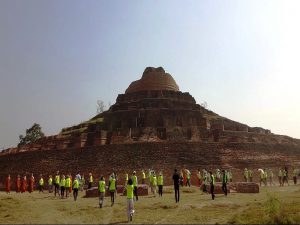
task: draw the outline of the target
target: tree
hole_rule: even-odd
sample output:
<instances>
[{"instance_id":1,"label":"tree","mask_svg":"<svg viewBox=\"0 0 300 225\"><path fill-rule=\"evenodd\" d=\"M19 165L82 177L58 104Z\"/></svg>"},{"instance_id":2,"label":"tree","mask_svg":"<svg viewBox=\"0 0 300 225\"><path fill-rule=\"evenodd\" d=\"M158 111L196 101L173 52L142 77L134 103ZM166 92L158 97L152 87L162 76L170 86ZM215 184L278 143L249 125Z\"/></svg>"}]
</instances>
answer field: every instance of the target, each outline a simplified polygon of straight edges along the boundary
<instances>
[{"instance_id":1,"label":"tree","mask_svg":"<svg viewBox=\"0 0 300 225\"><path fill-rule=\"evenodd\" d=\"M20 146L32 143L45 136L40 125L36 123L34 123L32 127L28 129L26 129L26 134L25 136L21 135L19 135L20 142L19 142L18 146Z\"/></svg>"},{"instance_id":2,"label":"tree","mask_svg":"<svg viewBox=\"0 0 300 225\"><path fill-rule=\"evenodd\" d=\"M106 107L103 101L101 100L97 100L97 114L104 112Z\"/></svg>"}]
</instances>

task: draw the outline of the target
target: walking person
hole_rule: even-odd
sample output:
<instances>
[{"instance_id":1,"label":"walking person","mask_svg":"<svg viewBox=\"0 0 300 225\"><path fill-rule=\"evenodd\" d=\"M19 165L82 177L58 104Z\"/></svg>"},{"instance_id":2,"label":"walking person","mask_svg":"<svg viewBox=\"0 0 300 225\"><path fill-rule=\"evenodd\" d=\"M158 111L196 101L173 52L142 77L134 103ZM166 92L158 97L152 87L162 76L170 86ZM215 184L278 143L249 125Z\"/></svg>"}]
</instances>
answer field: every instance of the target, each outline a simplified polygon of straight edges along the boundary
<instances>
[{"instance_id":1,"label":"walking person","mask_svg":"<svg viewBox=\"0 0 300 225\"><path fill-rule=\"evenodd\" d=\"M210 190L212 198L213 201L215 198L214 190L215 182L215 177L211 171L209 172L210 176L210 181L211 179L210 184Z\"/></svg>"},{"instance_id":2,"label":"walking person","mask_svg":"<svg viewBox=\"0 0 300 225\"><path fill-rule=\"evenodd\" d=\"M7 184L5 186L6 188L6 192L7 194L10 193L11 185L11 177L9 173L8 176L7 176L5 184Z\"/></svg>"},{"instance_id":3,"label":"walking person","mask_svg":"<svg viewBox=\"0 0 300 225\"><path fill-rule=\"evenodd\" d=\"M178 173L176 168L175 167L173 177L172 177L174 184L175 199L176 203L179 203L180 197L179 187L180 183L180 177Z\"/></svg>"},{"instance_id":4,"label":"walking person","mask_svg":"<svg viewBox=\"0 0 300 225\"><path fill-rule=\"evenodd\" d=\"M44 180L42 174L40 175L39 184L39 193L43 192L44 186Z\"/></svg>"},{"instance_id":5,"label":"walking person","mask_svg":"<svg viewBox=\"0 0 300 225\"><path fill-rule=\"evenodd\" d=\"M111 206L115 205L114 204L114 200L116 188L116 180L114 176L114 175L113 173L110 177L109 182L109 190L111 198Z\"/></svg>"},{"instance_id":6,"label":"walking person","mask_svg":"<svg viewBox=\"0 0 300 225\"><path fill-rule=\"evenodd\" d=\"M65 180L65 186L66 198L68 198L70 193L71 181L70 175L67 175L67 176Z\"/></svg>"},{"instance_id":7,"label":"walking person","mask_svg":"<svg viewBox=\"0 0 300 225\"><path fill-rule=\"evenodd\" d=\"M73 193L74 201L77 201L78 193L79 186L79 182L78 179L75 178L74 182L73 183Z\"/></svg>"},{"instance_id":8,"label":"walking person","mask_svg":"<svg viewBox=\"0 0 300 225\"><path fill-rule=\"evenodd\" d=\"M138 191L137 186L138 182L136 174L136 171L133 171L132 179L134 188L134 194L136 198L136 201L138 201Z\"/></svg>"},{"instance_id":9,"label":"walking person","mask_svg":"<svg viewBox=\"0 0 300 225\"><path fill-rule=\"evenodd\" d=\"M104 176L101 175L99 182L98 188L99 192L99 207L102 208L104 203L105 193L106 183L105 185L105 180Z\"/></svg>"},{"instance_id":10,"label":"walking person","mask_svg":"<svg viewBox=\"0 0 300 225\"><path fill-rule=\"evenodd\" d=\"M128 221L132 221L134 212L135 212L134 209L134 199L133 201L134 195L134 187L132 179L131 178L128 180L128 184L126 185L127 199L127 215Z\"/></svg>"},{"instance_id":11,"label":"walking person","mask_svg":"<svg viewBox=\"0 0 300 225\"><path fill-rule=\"evenodd\" d=\"M53 182L52 175L49 175L48 184L48 189L49 193L53 192Z\"/></svg>"},{"instance_id":12,"label":"walking person","mask_svg":"<svg viewBox=\"0 0 300 225\"><path fill-rule=\"evenodd\" d=\"M161 171L157 179L157 181L158 188L159 196L162 197L163 189L163 176Z\"/></svg>"},{"instance_id":13,"label":"walking person","mask_svg":"<svg viewBox=\"0 0 300 225\"><path fill-rule=\"evenodd\" d=\"M60 182L61 197L62 198L64 198L65 186L66 182L65 175L62 175L62 178Z\"/></svg>"},{"instance_id":14,"label":"walking person","mask_svg":"<svg viewBox=\"0 0 300 225\"><path fill-rule=\"evenodd\" d=\"M228 183L227 171L223 170L222 171L222 190L225 196L227 196L227 181Z\"/></svg>"},{"instance_id":15,"label":"walking person","mask_svg":"<svg viewBox=\"0 0 300 225\"><path fill-rule=\"evenodd\" d=\"M59 191L60 187L60 178L59 171L56 172L55 181L54 179L55 183L54 184L55 188L54 193L56 198L56 193L57 193L59 197L60 195Z\"/></svg>"}]
</instances>

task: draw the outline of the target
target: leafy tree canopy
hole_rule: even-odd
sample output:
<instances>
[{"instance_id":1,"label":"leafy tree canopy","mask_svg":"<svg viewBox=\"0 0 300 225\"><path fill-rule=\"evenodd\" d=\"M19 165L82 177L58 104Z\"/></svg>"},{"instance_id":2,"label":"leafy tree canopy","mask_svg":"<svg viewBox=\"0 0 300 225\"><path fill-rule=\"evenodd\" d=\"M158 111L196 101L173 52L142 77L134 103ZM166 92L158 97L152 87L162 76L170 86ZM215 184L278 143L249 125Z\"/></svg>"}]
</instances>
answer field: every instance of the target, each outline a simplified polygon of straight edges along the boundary
<instances>
[{"instance_id":1,"label":"leafy tree canopy","mask_svg":"<svg viewBox=\"0 0 300 225\"><path fill-rule=\"evenodd\" d=\"M28 129L26 129L26 134L25 136L21 135L19 135L20 142L19 142L18 146L20 146L24 145L29 144L36 141L37 140L45 136L40 125L36 123L34 123L32 127Z\"/></svg>"}]
</instances>

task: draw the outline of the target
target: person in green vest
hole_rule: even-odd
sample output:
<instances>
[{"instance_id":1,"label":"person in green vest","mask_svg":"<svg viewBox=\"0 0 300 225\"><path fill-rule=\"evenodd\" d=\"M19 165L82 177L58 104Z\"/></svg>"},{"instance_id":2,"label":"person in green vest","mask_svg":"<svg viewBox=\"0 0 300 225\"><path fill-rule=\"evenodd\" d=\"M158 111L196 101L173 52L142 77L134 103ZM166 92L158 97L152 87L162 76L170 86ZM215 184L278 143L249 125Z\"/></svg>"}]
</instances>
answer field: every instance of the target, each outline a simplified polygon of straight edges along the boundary
<instances>
[{"instance_id":1,"label":"person in green vest","mask_svg":"<svg viewBox=\"0 0 300 225\"><path fill-rule=\"evenodd\" d=\"M77 178L76 177L73 183L73 193L74 201L76 201L78 196L79 182Z\"/></svg>"},{"instance_id":2,"label":"person in green vest","mask_svg":"<svg viewBox=\"0 0 300 225\"><path fill-rule=\"evenodd\" d=\"M134 190L134 194L136 198L136 201L138 201L138 189L137 188L138 182L136 174L136 171L133 171L133 174L131 178L133 182Z\"/></svg>"},{"instance_id":3,"label":"person in green vest","mask_svg":"<svg viewBox=\"0 0 300 225\"><path fill-rule=\"evenodd\" d=\"M156 196L157 182L157 178L155 172L153 175L153 192L155 198Z\"/></svg>"},{"instance_id":4,"label":"person in green vest","mask_svg":"<svg viewBox=\"0 0 300 225\"><path fill-rule=\"evenodd\" d=\"M54 182L55 188L55 193L54 193L56 197L56 194L57 192L60 197L59 188L60 190L60 178L59 171L57 171L56 173L55 180L55 184Z\"/></svg>"},{"instance_id":5,"label":"person in green vest","mask_svg":"<svg viewBox=\"0 0 300 225\"><path fill-rule=\"evenodd\" d=\"M186 170L186 175L187 181L186 182L186 186L189 186L190 188L191 184L191 172L188 170Z\"/></svg>"},{"instance_id":6,"label":"person in green vest","mask_svg":"<svg viewBox=\"0 0 300 225\"><path fill-rule=\"evenodd\" d=\"M163 189L163 176L161 171L157 179L157 183L159 192L159 196L162 197Z\"/></svg>"},{"instance_id":7,"label":"person in green vest","mask_svg":"<svg viewBox=\"0 0 300 225\"><path fill-rule=\"evenodd\" d=\"M227 171L223 170L222 171L222 191L223 191L225 196L227 196L227 184L228 180Z\"/></svg>"},{"instance_id":8,"label":"person in green vest","mask_svg":"<svg viewBox=\"0 0 300 225\"><path fill-rule=\"evenodd\" d=\"M70 175L67 175L66 179L65 180L65 184L66 198L68 198L70 190L71 184L71 180Z\"/></svg>"},{"instance_id":9,"label":"person in green vest","mask_svg":"<svg viewBox=\"0 0 300 225\"><path fill-rule=\"evenodd\" d=\"M48 190L50 194L53 190L53 182L52 175L49 175L48 184Z\"/></svg>"},{"instance_id":10,"label":"person in green vest","mask_svg":"<svg viewBox=\"0 0 300 225\"><path fill-rule=\"evenodd\" d=\"M144 171L143 169L142 172L142 184L145 184L146 176L145 172Z\"/></svg>"},{"instance_id":11,"label":"person in green vest","mask_svg":"<svg viewBox=\"0 0 300 225\"><path fill-rule=\"evenodd\" d=\"M128 221L132 221L134 212L134 199L133 201L134 195L134 187L132 178L131 177L128 181L128 184L126 185L127 203L127 213Z\"/></svg>"},{"instance_id":12,"label":"person in green vest","mask_svg":"<svg viewBox=\"0 0 300 225\"><path fill-rule=\"evenodd\" d=\"M42 192L43 192L44 184L44 180L42 174L40 175L39 184L39 193Z\"/></svg>"},{"instance_id":13,"label":"person in green vest","mask_svg":"<svg viewBox=\"0 0 300 225\"><path fill-rule=\"evenodd\" d=\"M64 197L65 188L66 180L64 175L62 175L62 179L60 181L60 186L61 194L61 198L65 198Z\"/></svg>"},{"instance_id":14,"label":"person in green vest","mask_svg":"<svg viewBox=\"0 0 300 225\"><path fill-rule=\"evenodd\" d=\"M250 168L248 171L249 181L252 182L253 180L253 172Z\"/></svg>"},{"instance_id":15,"label":"person in green vest","mask_svg":"<svg viewBox=\"0 0 300 225\"><path fill-rule=\"evenodd\" d=\"M99 207L102 208L104 203L105 194L105 190L106 186L105 179L103 175L101 175L99 182L98 188L99 192Z\"/></svg>"},{"instance_id":16,"label":"person in green vest","mask_svg":"<svg viewBox=\"0 0 300 225\"><path fill-rule=\"evenodd\" d=\"M215 177L211 171L209 172L210 176L210 190L212 198L213 201L215 198L214 190L215 182Z\"/></svg>"},{"instance_id":17,"label":"person in green vest","mask_svg":"<svg viewBox=\"0 0 300 225\"><path fill-rule=\"evenodd\" d=\"M109 179L109 190L111 198L111 206L115 205L114 204L114 200L116 188L116 180L114 174L112 174Z\"/></svg>"},{"instance_id":18,"label":"person in green vest","mask_svg":"<svg viewBox=\"0 0 300 225\"><path fill-rule=\"evenodd\" d=\"M92 173L89 173L89 179L88 188L89 190L92 186L93 182L93 178Z\"/></svg>"}]
</instances>

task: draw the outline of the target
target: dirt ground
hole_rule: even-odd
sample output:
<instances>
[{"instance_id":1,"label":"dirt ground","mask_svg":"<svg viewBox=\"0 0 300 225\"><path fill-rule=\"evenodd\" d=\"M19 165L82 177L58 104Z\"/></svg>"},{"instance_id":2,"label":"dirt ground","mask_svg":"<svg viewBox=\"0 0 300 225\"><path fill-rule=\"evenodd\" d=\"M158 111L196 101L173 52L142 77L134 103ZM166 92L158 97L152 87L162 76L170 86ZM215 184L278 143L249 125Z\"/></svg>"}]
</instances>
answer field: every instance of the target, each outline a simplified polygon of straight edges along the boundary
<instances>
[{"instance_id":1,"label":"dirt ground","mask_svg":"<svg viewBox=\"0 0 300 225\"><path fill-rule=\"evenodd\" d=\"M196 224L203 223L207 224L240 223L291 223L300 224L300 185L291 185L283 187L274 186L270 187L262 187L259 194L253 194L231 193L226 197L223 195L216 195L216 199L212 200L210 195L202 193L197 187L185 187L181 189L180 203L176 204L172 187L165 187L165 191L162 197L152 195L139 198L139 201L135 202L135 213L132 223L171 224ZM115 200L115 204L111 208L110 198L105 198L105 204L103 209L99 208L98 202L98 198L84 198L84 192L79 192L79 198L75 203L72 197L67 199L60 199L52 194L35 192L31 194L27 193L22 194L13 192L9 194L2 192L0 194L0 223L10 224L23 223L55 224L53 223L67 224L74 223L78 224L87 223L92 224L123 223L127 223L126 208L126 197L118 195Z\"/></svg>"}]
</instances>

